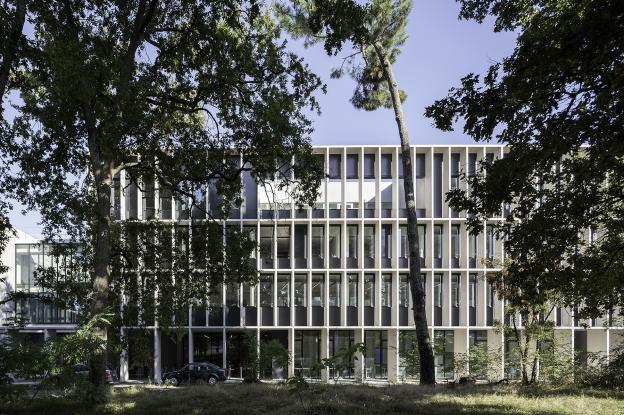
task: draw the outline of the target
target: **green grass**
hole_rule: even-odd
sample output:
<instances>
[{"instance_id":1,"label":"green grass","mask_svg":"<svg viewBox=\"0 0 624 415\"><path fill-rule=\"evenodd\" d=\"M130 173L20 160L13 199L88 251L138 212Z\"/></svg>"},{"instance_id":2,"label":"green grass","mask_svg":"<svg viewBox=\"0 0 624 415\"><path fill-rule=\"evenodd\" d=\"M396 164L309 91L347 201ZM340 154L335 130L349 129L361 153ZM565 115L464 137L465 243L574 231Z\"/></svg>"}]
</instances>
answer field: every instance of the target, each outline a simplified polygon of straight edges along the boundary
<instances>
[{"instance_id":1,"label":"green grass","mask_svg":"<svg viewBox=\"0 0 624 415\"><path fill-rule=\"evenodd\" d=\"M111 414L147 415L176 414L224 414L233 415L256 414L349 414L383 415L398 414L492 414L504 413L523 414L624 414L624 392L599 390L561 389L549 388L545 386L523 387L515 385L481 386L438 386L434 388L414 385L402 385L383 387L375 387L355 385L312 385L301 393L293 392L286 386L263 384L251 385L226 384L213 387L205 386L166 388L137 387L113 390L107 403L89 407L75 400L49 397L37 399L31 404L12 408L0 406L0 414Z\"/></svg>"}]
</instances>

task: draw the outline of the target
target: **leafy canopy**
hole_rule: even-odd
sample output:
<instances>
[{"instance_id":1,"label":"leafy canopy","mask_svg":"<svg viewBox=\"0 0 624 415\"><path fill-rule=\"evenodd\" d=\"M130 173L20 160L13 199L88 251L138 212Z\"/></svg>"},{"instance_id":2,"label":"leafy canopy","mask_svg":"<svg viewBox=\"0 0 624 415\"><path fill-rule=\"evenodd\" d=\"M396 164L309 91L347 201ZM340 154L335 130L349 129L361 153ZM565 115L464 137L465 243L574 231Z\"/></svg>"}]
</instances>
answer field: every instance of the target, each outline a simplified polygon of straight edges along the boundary
<instances>
[{"instance_id":1,"label":"leafy canopy","mask_svg":"<svg viewBox=\"0 0 624 415\"><path fill-rule=\"evenodd\" d=\"M412 0L374 0L361 4L352 0L298 0L290 2L276 4L277 13L287 30L296 38L304 38L306 46L322 41L328 55L336 55L340 51L346 49L351 51L342 61L341 66L332 70L332 77L337 78L342 77L346 72L356 83L356 88L351 99L352 104L357 108L372 111L382 107L392 108L391 97L380 60L375 51L374 45L379 43L391 63L395 62L407 37L406 31L407 19L412 8ZM401 90L401 101L405 100L407 95Z\"/></svg>"},{"instance_id":2,"label":"leafy canopy","mask_svg":"<svg viewBox=\"0 0 624 415\"><path fill-rule=\"evenodd\" d=\"M260 183L270 180L279 188L287 189L298 205L314 202L322 175L312 155L309 134L313 128L305 113L319 110L314 94L321 84L299 57L287 51L279 29L260 1L226 1L180 0L165 3L156 0L36 1L30 2L28 18L33 28L12 83L22 101L13 105L18 116L6 126L0 145L17 174L9 178L14 198L41 212L46 234L50 240L66 239L84 248L75 259L83 264L82 272L65 272L61 279L40 271L39 284L45 290L86 312L93 297L94 266L99 259L93 247L106 245L110 253L105 268L112 278L101 289L109 298L109 307L124 307L123 318L143 325L156 316L163 327L173 323L174 315L194 301L203 302L227 277L234 283L255 281L256 273L247 260L255 244L250 234L237 229L224 229L220 221L242 205L241 174L247 174ZM174 201L173 209L182 220L176 225L153 218L145 222L117 220L119 210L136 188L144 195L138 206L152 205L160 213L169 209L165 200ZM215 188L219 199L207 205L208 187Z\"/></svg>"},{"instance_id":3,"label":"leafy canopy","mask_svg":"<svg viewBox=\"0 0 624 415\"><path fill-rule=\"evenodd\" d=\"M624 140L624 6L618 1L461 0L460 18L482 21L488 16L495 17L495 30L517 31L518 36L514 52L502 61L492 65L484 76L469 74L447 96L428 107L425 114L442 130L452 130L460 120L466 134L478 142L497 142L509 145L504 158L484 166L482 174L468 178L470 193L461 190L453 191L448 198L451 205L473 215L470 224L475 231L483 219L490 216L501 217L501 203L510 207L505 223L498 228L499 236L505 238L509 260L506 283L524 287L521 294L550 291L560 294L565 305L581 305L580 314L595 316L624 303L624 281L621 277L624 255ZM527 290L527 281L533 281L532 290Z\"/></svg>"}]
</instances>

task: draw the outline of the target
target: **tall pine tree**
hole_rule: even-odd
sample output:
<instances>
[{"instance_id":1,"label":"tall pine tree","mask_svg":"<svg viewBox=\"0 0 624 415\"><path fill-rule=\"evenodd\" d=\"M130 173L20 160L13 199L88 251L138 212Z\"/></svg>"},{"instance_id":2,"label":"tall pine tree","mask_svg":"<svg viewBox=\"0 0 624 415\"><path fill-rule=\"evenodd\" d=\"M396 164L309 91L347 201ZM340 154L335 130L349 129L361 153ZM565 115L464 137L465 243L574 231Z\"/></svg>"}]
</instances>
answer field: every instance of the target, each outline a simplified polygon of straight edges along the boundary
<instances>
[{"instance_id":1,"label":"tall pine tree","mask_svg":"<svg viewBox=\"0 0 624 415\"><path fill-rule=\"evenodd\" d=\"M407 94L400 90L393 70L393 66L407 37L406 30L407 20L412 7L412 0L372 0L363 4L352 0L295 0L290 3L277 5L277 10L288 30L295 36L304 37L307 43L323 42L327 54L333 55L346 48L345 44L350 42L354 50L331 75L340 78L346 71L356 82L356 89L350 101L356 108L372 111L382 107L393 108L399 135L403 165L405 197L407 213L410 270L408 279L414 307L413 310L420 357L420 382L427 384L435 383L434 359L425 310L425 293L420 271L419 244L411 154L408 130L402 106Z\"/></svg>"}]
</instances>

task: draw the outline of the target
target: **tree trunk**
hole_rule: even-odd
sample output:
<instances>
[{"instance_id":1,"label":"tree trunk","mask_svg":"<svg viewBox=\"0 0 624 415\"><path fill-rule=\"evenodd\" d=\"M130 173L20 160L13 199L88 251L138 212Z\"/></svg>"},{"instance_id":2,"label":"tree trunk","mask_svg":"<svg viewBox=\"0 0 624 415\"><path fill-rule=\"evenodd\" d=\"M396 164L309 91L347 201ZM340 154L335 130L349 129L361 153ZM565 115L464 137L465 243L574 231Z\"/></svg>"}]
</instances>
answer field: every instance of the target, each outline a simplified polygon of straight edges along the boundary
<instances>
[{"instance_id":1,"label":"tree trunk","mask_svg":"<svg viewBox=\"0 0 624 415\"><path fill-rule=\"evenodd\" d=\"M8 35L3 49L2 62L0 66L0 104L5 94L9 76L17 51L20 38L22 34L26 13L26 0L17 0L13 26L12 27Z\"/></svg>"},{"instance_id":2,"label":"tree trunk","mask_svg":"<svg viewBox=\"0 0 624 415\"><path fill-rule=\"evenodd\" d=\"M528 332L527 328L528 324L527 325L528 320L526 317L522 317L523 328L522 333L523 333L524 341L521 348L521 354L522 376L522 384L529 384L529 352L530 344L532 340L532 336Z\"/></svg>"},{"instance_id":3,"label":"tree trunk","mask_svg":"<svg viewBox=\"0 0 624 415\"><path fill-rule=\"evenodd\" d=\"M414 191L410 146L407 128L402 108L398 85L393 72L392 67L381 45L376 43L374 47L378 57L383 66L384 74L390 91L401 143L405 200L407 209L407 215L409 251L409 261L410 269L408 277L413 305L413 309L420 360L420 383L425 384L435 384L435 371L434 356L430 339L425 308L425 294L422 282L419 252L419 243Z\"/></svg>"},{"instance_id":4,"label":"tree trunk","mask_svg":"<svg viewBox=\"0 0 624 415\"><path fill-rule=\"evenodd\" d=\"M92 152L93 173L96 202L96 209L92 232L94 253L93 272L93 299L91 309L92 318L108 311L110 274L111 246L110 235L110 201L112 178L112 164L108 162L102 162L98 156ZM105 380L104 374L107 362L106 350L101 350L95 353L91 365L91 382L95 385L102 385ZM107 341L107 326L99 326L97 333L102 340Z\"/></svg>"}]
</instances>

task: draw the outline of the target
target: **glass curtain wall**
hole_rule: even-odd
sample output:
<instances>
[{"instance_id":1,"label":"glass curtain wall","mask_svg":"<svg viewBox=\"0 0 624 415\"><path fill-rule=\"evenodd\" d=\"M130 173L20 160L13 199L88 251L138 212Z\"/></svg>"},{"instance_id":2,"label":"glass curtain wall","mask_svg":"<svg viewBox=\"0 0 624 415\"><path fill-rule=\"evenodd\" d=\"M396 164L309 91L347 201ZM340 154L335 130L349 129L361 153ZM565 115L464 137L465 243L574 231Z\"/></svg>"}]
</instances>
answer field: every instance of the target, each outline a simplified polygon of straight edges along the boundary
<instances>
[{"instance_id":1,"label":"glass curtain wall","mask_svg":"<svg viewBox=\"0 0 624 415\"><path fill-rule=\"evenodd\" d=\"M359 252L358 235L358 225L347 225L347 233L347 268L356 268L359 266L358 261Z\"/></svg>"},{"instance_id":2,"label":"glass curtain wall","mask_svg":"<svg viewBox=\"0 0 624 415\"><path fill-rule=\"evenodd\" d=\"M314 330L295 330L294 359L295 375L313 378L320 378L320 371L319 367L320 359L320 331Z\"/></svg>"},{"instance_id":3,"label":"glass curtain wall","mask_svg":"<svg viewBox=\"0 0 624 415\"><path fill-rule=\"evenodd\" d=\"M364 360L366 378L375 379L380 379L387 378L387 331L383 330L367 330L365 333L365 346L366 350Z\"/></svg>"}]
</instances>

